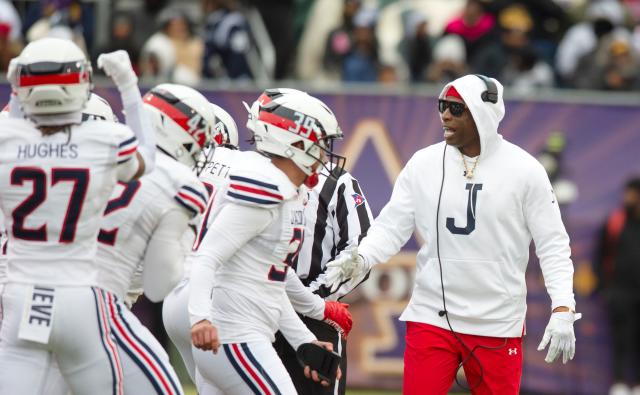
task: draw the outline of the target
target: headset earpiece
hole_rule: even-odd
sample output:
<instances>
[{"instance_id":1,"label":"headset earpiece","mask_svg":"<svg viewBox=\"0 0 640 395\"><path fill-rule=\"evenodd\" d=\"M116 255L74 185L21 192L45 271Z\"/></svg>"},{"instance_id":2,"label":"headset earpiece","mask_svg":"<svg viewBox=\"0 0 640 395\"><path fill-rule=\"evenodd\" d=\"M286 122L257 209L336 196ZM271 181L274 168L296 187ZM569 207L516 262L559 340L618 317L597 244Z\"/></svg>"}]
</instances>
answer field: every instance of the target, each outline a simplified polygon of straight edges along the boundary
<instances>
[{"instance_id":1,"label":"headset earpiece","mask_svg":"<svg viewBox=\"0 0 640 395\"><path fill-rule=\"evenodd\" d=\"M498 102L498 90L496 84L492 80L485 76L478 74L474 74L484 82L487 89L481 93L481 98L483 102L489 102L495 104Z\"/></svg>"}]
</instances>

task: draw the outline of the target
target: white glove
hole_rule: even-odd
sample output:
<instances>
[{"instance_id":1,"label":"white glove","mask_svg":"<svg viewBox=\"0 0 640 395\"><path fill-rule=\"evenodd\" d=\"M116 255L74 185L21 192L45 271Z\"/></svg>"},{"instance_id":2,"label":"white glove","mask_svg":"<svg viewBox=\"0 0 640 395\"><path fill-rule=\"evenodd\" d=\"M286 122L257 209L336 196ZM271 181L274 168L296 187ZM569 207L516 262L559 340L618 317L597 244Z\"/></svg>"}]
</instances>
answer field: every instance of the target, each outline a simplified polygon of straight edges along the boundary
<instances>
[{"instance_id":1,"label":"white glove","mask_svg":"<svg viewBox=\"0 0 640 395\"><path fill-rule=\"evenodd\" d=\"M102 54L98 57L97 62L98 67L104 70L105 74L111 78L120 92L121 92L137 84L138 79L133 69L128 53L123 50L118 50L116 51Z\"/></svg>"},{"instance_id":2,"label":"white glove","mask_svg":"<svg viewBox=\"0 0 640 395\"><path fill-rule=\"evenodd\" d=\"M542 340L537 349L539 351L543 351L550 342L548 353L544 360L550 364L557 359L562 352L562 360L564 365L569 360L573 359L575 352L575 338L573 326L574 322L581 318L582 314L570 312L556 312L551 315L550 320L545 330Z\"/></svg>"},{"instance_id":3,"label":"white glove","mask_svg":"<svg viewBox=\"0 0 640 395\"><path fill-rule=\"evenodd\" d=\"M18 66L19 60L18 62L18 57L15 57L11 59L7 69L7 73L6 77L8 81L11 85L13 87L17 87L19 82L19 77L17 73Z\"/></svg>"},{"instance_id":4,"label":"white glove","mask_svg":"<svg viewBox=\"0 0 640 395\"><path fill-rule=\"evenodd\" d=\"M327 271L326 272L325 284L330 287L332 293L337 290L341 283L358 276L369 270L369 266L358 253L357 246L341 253L336 259L326 264Z\"/></svg>"}]
</instances>

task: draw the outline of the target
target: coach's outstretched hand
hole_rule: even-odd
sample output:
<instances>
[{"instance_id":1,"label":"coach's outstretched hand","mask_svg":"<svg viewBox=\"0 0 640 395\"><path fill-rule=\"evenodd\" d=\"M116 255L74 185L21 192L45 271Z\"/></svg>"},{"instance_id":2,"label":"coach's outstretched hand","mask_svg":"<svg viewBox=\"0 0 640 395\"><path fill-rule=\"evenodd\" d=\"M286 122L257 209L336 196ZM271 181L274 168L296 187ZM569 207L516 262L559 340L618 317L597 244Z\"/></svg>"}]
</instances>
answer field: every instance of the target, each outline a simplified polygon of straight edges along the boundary
<instances>
[{"instance_id":1,"label":"coach's outstretched hand","mask_svg":"<svg viewBox=\"0 0 640 395\"><path fill-rule=\"evenodd\" d=\"M208 320L201 320L192 326L191 333L192 344L197 348L205 351L212 350L216 355L221 344L220 343L216 327L211 324Z\"/></svg>"},{"instance_id":2,"label":"coach's outstretched hand","mask_svg":"<svg viewBox=\"0 0 640 395\"><path fill-rule=\"evenodd\" d=\"M577 320L581 318L581 314L567 311L557 312L552 313L550 320L545 330L542 340L537 349L541 352L550 343L548 351L545 361L550 364L557 359L562 353L562 360L564 365L569 360L573 359L575 352L575 343L576 339L574 333L573 323Z\"/></svg>"},{"instance_id":3,"label":"coach's outstretched hand","mask_svg":"<svg viewBox=\"0 0 640 395\"><path fill-rule=\"evenodd\" d=\"M133 69L128 53L123 50L118 50L116 51L99 55L97 62L98 67L104 70L105 74L111 78L120 92L121 92L137 84L138 79Z\"/></svg>"},{"instance_id":4,"label":"coach's outstretched hand","mask_svg":"<svg viewBox=\"0 0 640 395\"><path fill-rule=\"evenodd\" d=\"M369 270L369 267L361 255L358 254L357 246L348 250L343 251L335 260L327 263L326 280L327 286L330 286L332 293L336 291L342 283L354 277L356 277Z\"/></svg>"}]
</instances>

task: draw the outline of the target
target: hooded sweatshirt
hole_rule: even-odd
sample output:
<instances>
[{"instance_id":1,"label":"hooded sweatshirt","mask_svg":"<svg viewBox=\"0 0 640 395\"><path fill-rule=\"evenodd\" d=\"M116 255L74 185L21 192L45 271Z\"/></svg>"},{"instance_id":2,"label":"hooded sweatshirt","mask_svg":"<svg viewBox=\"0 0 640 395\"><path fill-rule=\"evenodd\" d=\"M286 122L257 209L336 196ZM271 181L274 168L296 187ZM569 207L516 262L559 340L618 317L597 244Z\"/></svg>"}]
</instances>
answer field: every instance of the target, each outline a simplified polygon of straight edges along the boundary
<instances>
[{"instance_id":1,"label":"hooded sweatshirt","mask_svg":"<svg viewBox=\"0 0 640 395\"><path fill-rule=\"evenodd\" d=\"M415 153L403 169L395 183L391 199L378 216L357 250L370 265L386 261L398 252L414 231L425 241L417 256L415 283L410 301L400 318L405 321L421 322L449 330L445 309L453 330L460 333L497 337L519 337L523 335L526 310L526 293L525 272L529 257L529 245L534 241L547 289L552 301L551 309L560 306L576 309L573 291L573 266L570 256L569 238L562 222L559 207L545 170L536 159L519 147L503 139L497 131L504 114L503 86L492 78L498 89L499 99L496 104L482 101L481 95L487 88L483 80L473 75L466 75L445 86L439 98L452 86L459 92L470 111L479 132L481 151L477 158L466 158L467 166L478 160L471 180L464 176L465 168L461 152L443 142L429 146Z\"/></svg>"}]
</instances>

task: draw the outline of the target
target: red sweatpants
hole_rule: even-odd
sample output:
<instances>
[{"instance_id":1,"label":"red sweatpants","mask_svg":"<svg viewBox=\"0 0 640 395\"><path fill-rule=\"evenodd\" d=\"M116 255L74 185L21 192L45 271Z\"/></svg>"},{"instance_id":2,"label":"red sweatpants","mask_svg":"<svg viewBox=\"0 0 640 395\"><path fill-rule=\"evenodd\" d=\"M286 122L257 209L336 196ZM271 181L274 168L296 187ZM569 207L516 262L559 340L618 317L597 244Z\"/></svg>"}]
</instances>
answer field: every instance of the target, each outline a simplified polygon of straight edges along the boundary
<instances>
[{"instance_id":1,"label":"red sweatpants","mask_svg":"<svg viewBox=\"0 0 640 395\"><path fill-rule=\"evenodd\" d=\"M492 394L497 395L518 395L522 371L522 338L508 338L506 342L504 338L458 334L469 349L465 348L455 337L451 331L423 323L407 322L406 343L404 362L403 395L446 395L454 380L458 364L469 355L469 351L479 345L498 349L475 348L474 354L477 358L470 357L463 367L468 387L472 387L472 395ZM483 369L478 364L479 359Z\"/></svg>"}]
</instances>

